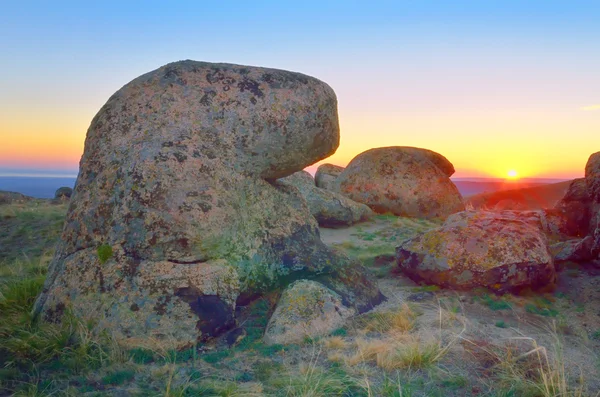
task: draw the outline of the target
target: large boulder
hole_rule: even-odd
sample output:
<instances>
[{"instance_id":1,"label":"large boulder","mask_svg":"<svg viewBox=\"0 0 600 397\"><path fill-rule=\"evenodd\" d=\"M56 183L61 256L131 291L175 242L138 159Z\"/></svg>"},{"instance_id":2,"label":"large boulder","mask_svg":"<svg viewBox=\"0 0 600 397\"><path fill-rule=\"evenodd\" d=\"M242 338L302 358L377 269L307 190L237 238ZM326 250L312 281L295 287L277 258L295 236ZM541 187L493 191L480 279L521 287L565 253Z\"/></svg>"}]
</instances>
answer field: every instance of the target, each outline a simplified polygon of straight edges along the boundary
<instances>
[{"instance_id":1,"label":"large boulder","mask_svg":"<svg viewBox=\"0 0 600 397\"><path fill-rule=\"evenodd\" d=\"M441 227L429 231L405 242L397 248L396 257L399 266L403 273L416 280L451 288L466 289L477 287L486 287L500 292L528 287L538 288L555 282L555 271L552 257L549 252L546 238L540 229L511 215L500 212L466 211L449 217Z\"/></svg>"},{"instance_id":2,"label":"large boulder","mask_svg":"<svg viewBox=\"0 0 600 397\"><path fill-rule=\"evenodd\" d=\"M440 154L424 149L409 147L383 147L369 150L360 154L353 159L335 181L335 190L355 201L366 204L375 211L382 213L389 212L401 216L425 218L444 218L453 213L464 210L463 200L457 188L448 177L455 171L452 164Z\"/></svg>"},{"instance_id":3,"label":"large boulder","mask_svg":"<svg viewBox=\"0 0 600 397\"><path fill-rule=\"evenodd\" d=\"M312 176L307 171L300 171L279 180L282 183L294 186L299 190L302 196L306 201L311 213L315 218L320 226L333 228L349 226L356 223L367 220L373 215L373 212L368 206L354 201L338 193L316 187Z\"/></svg>"},{"instance_id":4,"label":"large boulder","mask_svg":"<svg viewBox=\"0 0 600 397\"><path fill-rule=\"evenodd\" d=\"M589 195L585 178L578 178L571 182L565 195L557 204L555 208L562 212L565 220L565 233L572 236L576 236L580 237L585 236L589 233L590 216L591 206L591 199Z\"/></svg>"},{"instance_id":5,"label":"large boulder","mask_svg":"<svg viewBox=\"0 0 600 397\"><path fill-rule=\"evenodd\" d=\"M344 168L336 165L326 163L320 165L317 170L315 174L315 183L317 187L329 190L333 190L335 185L335 181L339 175L343 172Z\"/></svg>"},{"instance_id":6,"label":"large boulder","mask_svg":"<svg viewBox=\"0 0 600 397\"><path fill-rule=\"evenodd\" d=\"M49 321L58 321L67 309L77 316L95 322L97 331L109 329L121 343L132 346L145 343L151 339L163 339L180 348L209 338L235 326L235 306L267 290L282 287L296 278L316 278L341 295L347 305L358 311L366 310L384 299L373 281L358 264L325 246L319 238L318 226L296 188L275 182L335 152L339 142L336 96L330 87L315 78L287 71L236 65L180 61L140 76L116 92L93 119L86 137L84 153L61 240L50 266L46 284L33 309Z\"/></svg>"},{"instance_id":7,"label":"large boulder","mask_svg":"<svg viewBox=\"0 0 600 397\"><path fill-rule=\"evenodd\" d=\"M596 203L600 203L600 152L596 152L590 156L586 164L585 171L585 178L587 186L588 193L592 199Z\"/></svg>"},{"instance_id":8,"label":"large boulder","mask_svg":"<svg viewBox=\"0 0 600 397\"><path fill-rule=\"evenodd\" d=\"M312 338L324 336L341 327L349 317L355 314L355 310L344 305L341 297L336 293L318 282L305 280L301 280L293 283L284 291L267 326L263 340L267 344L286 344L303 342L307 337Z\"/></svg>"},{"instance_id":9,"label":"large boulder","mask_svg":"<svg viewBox=\"0 0 600 397\"><path fill-rule=\"evenodd\" d=\"M596 152L590 156L585 168L585 177L589 196L591 201L590 206L590 224L589 226L590 234L593 238L592 254L594 258L600 259L600 152Z\"/></svg>"}]
</instances>

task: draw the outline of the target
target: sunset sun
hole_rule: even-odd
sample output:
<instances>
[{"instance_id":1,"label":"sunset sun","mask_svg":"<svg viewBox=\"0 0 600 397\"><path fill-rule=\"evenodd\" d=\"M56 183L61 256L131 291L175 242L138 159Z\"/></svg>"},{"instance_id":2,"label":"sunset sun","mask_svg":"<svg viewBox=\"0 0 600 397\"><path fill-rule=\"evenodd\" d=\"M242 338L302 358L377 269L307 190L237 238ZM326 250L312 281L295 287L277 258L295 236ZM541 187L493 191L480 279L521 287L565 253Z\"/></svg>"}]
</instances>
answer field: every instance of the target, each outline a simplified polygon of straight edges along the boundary
<instances>
[{"instance_id":1,"label":"sunset sun","mask_svg":"<svg viewBox=\"0 0 600 397\"><path fill-rule=\"evenodd\" d=\"M507 174L507 178L510 179L518 179L518 174L516 170L509 170Z\"/></svg>"}]
</instances>

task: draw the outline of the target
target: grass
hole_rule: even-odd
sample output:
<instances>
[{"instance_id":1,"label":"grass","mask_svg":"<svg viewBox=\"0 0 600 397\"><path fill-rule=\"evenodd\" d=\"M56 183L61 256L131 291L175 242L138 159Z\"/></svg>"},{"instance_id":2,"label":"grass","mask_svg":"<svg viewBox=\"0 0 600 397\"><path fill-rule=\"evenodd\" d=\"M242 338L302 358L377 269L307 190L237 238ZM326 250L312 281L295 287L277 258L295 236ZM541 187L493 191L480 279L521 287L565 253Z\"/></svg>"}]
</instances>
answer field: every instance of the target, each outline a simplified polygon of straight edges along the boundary
<instances>
[{"instance_id":1,"label":"grass","mask_svg":"<svg viewBox=\"0 0 600 397\"><path fill-rule=\"evenodd\" d=\"M56 242L60 235L67 209L67 204L54 205L44 200L36 200L30 203L22 204L0 205L0 257L5 266L16 260L31 260L45 256L44 254L53 251Z\"/></svg>"},{"instance_id":2,"label":"grass","mask_svg":"<svg viewBox=\"0 0 600 397\"><path fill-rule=\"evenodd\" d=\"M556 327L543 334L545 340L552 339L547 349L534 339L522 336L490 345L468 340L464 333L469 306L465 307L436 286L407 287L409 292L439 292L439 315L433 315L427 303L402 304L357 316L328 336L299 345L263 345L262 336L278 295L266 296L238 309L239 326L246 330L246 337L230 348L219 347L202 355L196 346L180 351L154 347L128 350L118 345L109 334L93 334L93 324L83 323L67 312L62 324L43 324L30 316L32 305L42 287L55 240L30 238L15 244L16 223L6 224L12 230L2 230L0 237L0 249L4 249L0 269L0 395L35 396L102 396L106 395L215 396L449 396L473 395L472 386L480 387L479 395L500 396L562 396L575 397L593 395L566 358L563 343L558 332L565 317L544 316L545 311L556 311L552 297L529 297L520 304L520 299L478 292L474 299L493 310L508 310L517 305L531 305L540 322L557 321ZM415 225L410 232L384 230L362 235L365 246L346 243L344 248L364 258L372 258L395 244L405 234L436 225L428 221L408 220L388 215L378 216L377 221L392 225ZM59 236L63 221L54 222L67 207L33 204L0 207L0 212L22 220L28 228L39 227L43 236ZM472 358L463 359L457 341L477 344L479 349L484 349L491 365L484 365ZM455 372L456 365L462 365L464 361L478 368L472 372ZM503 336L520 328L515 320L515 327L502 331ZM593 340L600 337L597 328L588 337ZM504 319L494 325L505 328ZM457 324L464 327L457 335ZM590 361L596 356L590 351Z\"/></svg>"},{"instance_id":3,"label":"grass","mask_svg":"<svg viewBox=\"0 0 600 397\"><path fill-rule=\"evenodd\" d=\"M525 307L526 312L546 317L557 317L559 313L553 306L553 302L545 298L541 297L535 297L532 301L526 304Z\"/></svg>"},{"instance_id":4,"label":"grass","mask_svg":"<svg viewBox=\"0 0 600 397\"><path fill-rule=\"evenodd\" d=\"M105 385L121 385L125 383L133 380L135 376L135 371L131 369L117 369L119 370L112 371L103 377L101 381Z\"/></svg>"},{"instance_id":5,"label":"grass","mask_svg":"<svg viewBox=\"0 0 600 397\"><path fill-rule=\"evenodd\" d=\"M418 315L418 313L407 304L402 304L398 310L381 312L373 312L357 317L355 321L356 325L367 332L376 332L381 334L391 332L397 332L404 333L413 329L415 325L415 320Z\"/></svg>"},{"instance_id":6,"label":"grass","mask_svg":"<svg viewBox=\"0 0 600 397\"><path fill-rule=\"evenodd\" d=\"M494 311L505 310L512 310L512 305L507 301L505 296L500 297L492 294L483 293L482 295L478 296L478 298L482 304L486 306L490 309Z\"/></svg>"},{"instance_id":7,"label":"grass","mask_svg":"<svg viewBox=\"0 0 600 397\"><path fill-rule=\"evenodd\" d=\"M358 241L347 241L333 245L337 248L343 251L352 258L356 258L368 266L373 265L376 257L382 255L394 255L396 247L405 241L423 232L440 225L433 221L401 217L397 217L391 214L385 214L383 215L375 215L373 219L378 223L378 227L370 231L364 230L363 226L359 226L353 235ZM379 269L382 277L385 275L386 269Z\"/></svg>"},{"instance_id":8,"label":"grass","mask_svg":"<svg viewBox=\"0 0 600 397\"><path fill-rule=\"evenodd\" d=\"M572 397L581 397L590 395L581 383L581 378L572 378L565 365L563 343L557 332L550 332L553 338L550 352L546 347L539 345L535 339L527 337L519 337L514 339L530 344L530 348L524 351L513 350L509 346L499 358L499 363L497 368L499 383L507 392L513 391L515 395L549 397L567 396Z\"/></svg>"}]
</instances>

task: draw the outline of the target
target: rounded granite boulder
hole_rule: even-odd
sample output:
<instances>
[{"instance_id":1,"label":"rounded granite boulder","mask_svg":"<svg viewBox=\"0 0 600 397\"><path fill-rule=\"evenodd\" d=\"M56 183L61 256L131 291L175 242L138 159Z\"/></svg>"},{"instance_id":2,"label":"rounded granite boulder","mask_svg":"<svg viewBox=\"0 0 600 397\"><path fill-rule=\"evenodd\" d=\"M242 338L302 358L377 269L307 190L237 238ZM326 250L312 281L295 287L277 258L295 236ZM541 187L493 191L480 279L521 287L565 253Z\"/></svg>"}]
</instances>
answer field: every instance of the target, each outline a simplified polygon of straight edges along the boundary
<instances>
[{"instance_id":1,"label":"rounded granite boulder","mask_svg":"<svg viewBox=\"0 0 600 397\"><path fill-rule=\"evenodd\" d=\"M390 212L396 215L423 218L444 218L453 213L464 210L463 200L457 188L449 178L454 172L454 167L444 156L429 150L410 147L383 147L369 150L360 154L353 159L335 181L335 190L355 201L366 204L375 211L381 213Z\"/></svg>"},{"instance_id":2,"label":"rounded granite boulder","mask_svg":"<svg viewBox=\"0 0 600 397\"><path fill-rule=\"evenodd\" d=\"M343 172L344 168L336 165L326 163L320 165L317 170L315 174L315 182L316 186L320 188L329 190L333 190L335 185L335 181L339 175Z\"/></svg>"},{"instance_id":3,"label":"rounded granite boulder","mask_svg":"<svg viewBox=\"0 0 600 397\"><path fill-rule=\"evenodd\" d=\"M364 204L358 203L338 193L317 187L312 176L307 171L300 171L279 180L281 183L288 184L297 188L302 196L306 201L311 213L315 218L321 227L337 228L349 226L359 222L369 220L374 212Z\"/></svg>"},{"instance_id":4,"label":"rounded granite boulder","mask_svg":"<svg viewBox=\"0 0 600 397\"><path fill-rule=\"evenodd\" d=\"M139 345L151 340L172 341L176 347L188 346L219 334L235 326L235 306L270 289L284 287L290 280L318 276L346 299L347 304L366 310L383 299L381 293L360 265L326 247L319 238L318 226L295 188L275 182L334 153L339 143L336 95L326 83L302 74L267 68L188 61L175 62L136 78L111 96L92 121L87 134L84 153L61 240L50 266L44 288L33 309L48 321L59 321L65 311L94 322L98 331L108 329L123 345Z\"/></svg>"},{"instance_id":5,"label":"rounded granite boulder","mask_svg":"<svg viewBox=\"0 0 600 397\"><path fill-rule=\"evenodd\" d=\"M501 292L524 288L538 288L553 284L556 278L553 260L549 251L546 238L541 229L502 212L467 211L451 215L441 227L429 231L403 243L396 251L397 262L402 272L414 280L459 289L468 289L476 287L485 287Z\"/></svg>"}]
</instances>

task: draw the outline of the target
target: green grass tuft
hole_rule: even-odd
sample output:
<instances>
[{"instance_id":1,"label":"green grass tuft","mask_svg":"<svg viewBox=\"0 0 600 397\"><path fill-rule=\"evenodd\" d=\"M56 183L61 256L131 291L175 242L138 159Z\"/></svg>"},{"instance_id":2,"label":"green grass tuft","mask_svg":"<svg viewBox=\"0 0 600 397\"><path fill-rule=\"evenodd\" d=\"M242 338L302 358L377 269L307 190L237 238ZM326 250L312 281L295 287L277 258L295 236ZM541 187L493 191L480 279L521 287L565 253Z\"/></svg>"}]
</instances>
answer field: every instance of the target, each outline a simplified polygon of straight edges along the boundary
<instances>
[{"instance_id":1,"label":"green grass tuft","mask_svg":"<svg viewBox=\"0 0 600 397\"><path fill-rule=\"evenodd\" d=\"M107 262L112 256L113 255L113 251L111 246L106 244L103 244L99 246L97 250L97 254L101 264L103 264Z\"/></svg>"},{"instance_id":2,"label":"green grass tuft","mask_svg":"<svg viewBox=\"0 0 600 397\"><path fill-rule=\"evenodd\" d=\"M104 376L101 380L102 384L107 385L121 385L125 383L129 382L133 380L135 376L135 371L131 369L120 369L112 372Z\"/></svg>"}]
</instances>

